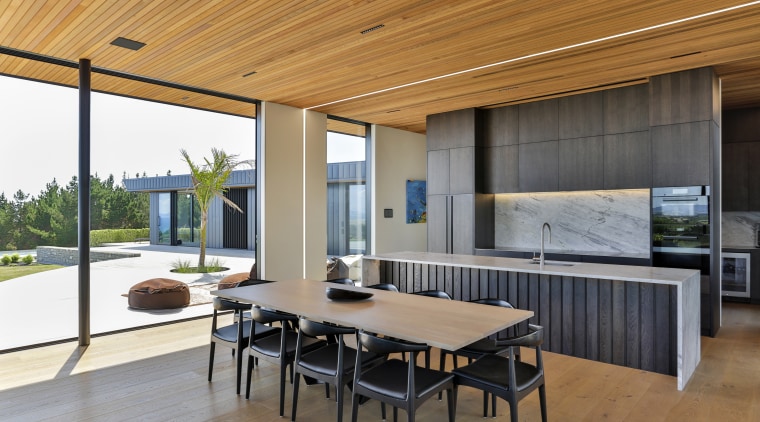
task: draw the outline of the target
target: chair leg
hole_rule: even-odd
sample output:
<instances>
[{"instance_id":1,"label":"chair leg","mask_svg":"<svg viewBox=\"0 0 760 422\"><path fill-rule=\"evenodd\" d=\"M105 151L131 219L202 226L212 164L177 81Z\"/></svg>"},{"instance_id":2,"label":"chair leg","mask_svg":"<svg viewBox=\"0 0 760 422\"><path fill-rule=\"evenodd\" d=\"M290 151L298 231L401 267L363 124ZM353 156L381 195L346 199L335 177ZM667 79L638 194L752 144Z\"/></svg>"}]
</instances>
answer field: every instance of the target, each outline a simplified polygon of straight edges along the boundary
<instances>
[{"instance_id":1,"label":"chair leg","mask_svg":"<svg viewBox=\"0 0 760 422\"><path fill-rule=\"evenodd\" d=\"M248 362L247 370L246 385L246 392L245 396L247 400L248 399L250 398L250 392L252 373L253 368L254 364L254 357L251 355L249 355Z\"/></svg>"},{"instance_id":2,"label":"chair leg","mask_svg":"<svg viewBox=\"0 0 760 422\"><path fill-rule=\"evenodd\" d=\"M441 349L440 351L439 358L439 368L440 372L445 370L445 366L446 354L445 350ZM441 401L442 399L442 392L439 391L438 396L438 400ZM456 361L456 355L451 354L454 361Z\"/></svg>"},{"instance_id":3,"label":"chair leg","mask_svg":"<svg viewBox=\"0 0 760 422\"><path fill-rule=\"evenodd\" d=\"M280 367L280 397L279 416L282 417L284 413L284 405L285 383L286 371L287 369L283 362L281 362Z\"/></svg>"},{"instance_id":4,"label":"chair leg","mask_svg":"<svg viewBox=\"0 0 760 422\"><path fill-rule=\"evenodd\" d=\"M447 390L447 398L448 410L449 422L454 422L456 413L457 387L455 384L452 388ZM453 357L456 358L456 356Z\"/></svg>"},{"instance_id":5,"label":"chair leg","mask_svg":"<svg viewBox=\"0 0 760 422\"><path fill-rule=\"evenodd\" d=\"M343 409L344 391L342 383L337 383L336 385L337 407L336 412L337 410L337 422L342 422ZM325 383L327 384L329 390L329 383Z\"/></svg>"},{"instance_id":6,"label":"chair leg","mask_svg":"<svg viewBox=\"0 0 760 422\"><path fill-rule=\"evenodd\" d=\"M397 407L393 407L393 421L396 422L398 421L398 409ZM408 421L410 422L413 420L413 416L412 415L408 415Z\"/></svg>"},{"instance_id":7,"label":"chair leg","mask_svg":"<svg viewBox=\"0 0 760 422\"><path fill-rule=\"evenodd\" d=\"M242 351L237 353L236 364L236 394L240 395L241 385L242 371L243 359L243 355Z\"/></svg>"},{"instance_id":8,"label":"chair leg","mask_svg":"<svg viewBox=\"0 0 760 422\"><path fill-rule=\"evenodd\" d=\"M489 393L485 391L483 391L483 417L486 418L487 418L488 414L488 399Z\"/></svg>"},{"instance_id":9,"label":"chair leg","mask_svg":"<svg viewBox=\"0 0 760 422\"><path fill-rule=\"evenodd\" d=\"M329 399L330 397L330 385L329 383L325 383L325 395L326 399Z\"/></svg>"},{"instance_id":10,"label":"chair leg","mask_svg":"<svg viewBox=\"0 0 760 422\"><path fill-rule=\"evenodd\" d=\"M491 398L492 400L492 417L495 418L496 416L496 404L497 398L495 394L492 394Z\"/></svg>"},{"instance_id":11,"label":"chair leg","mask_svg":"<svg viewBox=\"0 0 760 422\"><path fill-rule=\"evenodd\" d=\"M540 404L541 410L542 422L547 422L546 400L545 385L541 385L539 388L539 392Z\"/></svg>"},{"instance_id":12,"label":"chair leg","mask_svg":"<svg viewBox=\"0 0 760 422\"><path fill-rule=\"evenodd\" d=\"M426 369L430 369L430 348L428 348L424 353L425 363L425 367Z\"/></svg>"},{"instance_id":13,"label":"chair leg","mask_svg":"<svg viewBox=\"0 0 760 422\"><path fill-rule=\"evenodd\" d=\"M212 380L213 365L214 361L215 347L215 342L211 342L210 345L210 355L209 360L208 377L208 381L211 382Z\"/></svg>"},{"instance_id":14,"label":"chair leg","mask_svg":"<svg viewBox=\"0 0 760 422\"><path fill-rule=\"evenodd\" d=\"M351 418L352 422L356 422L357 420L358 415L359 401L361 396L353 392L352 397L352 411ZM382 411L383 421L385 418L385 408L383 403L382 407Z\"/></svg>"},{"instance_id":15,"label":"chair leg","mask_svg":"<svg viewBox=\"0 0 760 422\"><path fill-rule=\"evenodd\" d=\"M296 417L298 397L298 393L300 380L300 373L296 372L295 377L293 384L293 391L292 406L291 421L295 422Z\"/></svg>"}]
</instances>

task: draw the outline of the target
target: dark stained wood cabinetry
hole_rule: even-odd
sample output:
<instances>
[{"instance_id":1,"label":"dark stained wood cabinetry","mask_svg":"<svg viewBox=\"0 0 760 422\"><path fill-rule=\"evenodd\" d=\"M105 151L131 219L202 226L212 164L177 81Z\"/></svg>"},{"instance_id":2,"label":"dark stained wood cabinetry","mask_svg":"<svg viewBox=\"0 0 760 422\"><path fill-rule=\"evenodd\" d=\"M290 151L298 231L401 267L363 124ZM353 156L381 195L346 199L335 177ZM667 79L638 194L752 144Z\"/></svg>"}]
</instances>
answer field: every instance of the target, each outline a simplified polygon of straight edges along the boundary
<instances>
[{"instance_id":1,"label":"dark stained wood cabinetry","mask_svg":"<svg viewBox=\"0 0 760 422\"><path fill-rule=\"evenodd\" d=\"M428 133L427 138L428 160L427 168L428 178L427 228L428 236L428 251L448 253L473 254L476 247L493 247L493 195L483 195L482 159L482 111L474 109L465 109L428 116Z\"/></svg>"},{"instance_id":2,"label":"dark stained wood cabinetry","mask_svg":"<svg viewBox=\"0 0 760 422\"><path fill-rule=\"evenodd\" d=\"M559 140L558 169L558 187L560 191L585 190L597 190L604 189L604 136L595 136L586 138L566 139Z\"/></svg>"},{"instance_id":3,"label":"dark stained wood cabinetry","mask_svg":"<svg viewBox=\"0 0 760 422\"><path fill-rule=\"evenodd\" d=\"M651 147L649 131L644 131L604 135L604 189L629 189L647 187L652 186L651 167Z\"/></svg>"},{"instance_id":4,"label":"dark stained wood cabinetry","mask_svg":"<svg viewBox=\"0 0 760 422\"><path fill-rule=\"evenodd\" d=\"M723 191L723 211L760 211L760 141L758 142L746 142L724 143L722 147Z\"/></svg>"},{"instance_id":5,"label":"dark stained wood cabinetry","mask_svg":"<svg viewBox=\"0 0 760 422\"><path fill-rule=\"evenodd\" d=\"M709 121L696 122L659 126L650 128L652 147L652 178L654 187L671 186L710 185L711 180L710 173L711 126Z\"/></svg>"},{"instance_id":6,"label":"dark stained wood cabinetry","mask_svg":"<svg viewBox=\"0 0 760 422\"><path fill-rule=\"evenodd\" d=\"M549 141L559 139L558 110L558 99L549 100L520 104L518 107L518 122L519 144L527 143Z\"/></svg>"},{"instance_id":7,"label":"dark stained wood cabinetry","mask_svg":"<svg viewBox=\"0 0 760 422\"><path fill-rule=\"evenodd\" d=\"M559 124L558 139L567 139L598 136L604 134L604 95L602 91L584 94L558 98L558 116Z\"/></svg>"},{"instance_id":8,"label":"dark stained wood cabinetry","mask_svg":"<svg viewBox=\"0 0 760 422\"><path fill-rule=\"evenodd\" d=\"M520 144L519 148L518 183L520 192L536 192L557 191L558 187L558 141L551 141Z\"/></svg>"}]
</instances>

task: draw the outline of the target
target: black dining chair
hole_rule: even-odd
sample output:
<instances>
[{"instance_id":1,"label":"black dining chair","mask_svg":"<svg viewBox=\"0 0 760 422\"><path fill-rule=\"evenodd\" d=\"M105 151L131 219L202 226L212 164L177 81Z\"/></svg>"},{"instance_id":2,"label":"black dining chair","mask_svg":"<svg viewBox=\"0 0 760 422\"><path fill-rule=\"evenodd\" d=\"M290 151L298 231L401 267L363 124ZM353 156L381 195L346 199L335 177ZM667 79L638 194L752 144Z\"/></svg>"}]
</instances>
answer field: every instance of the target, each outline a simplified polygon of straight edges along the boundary
<instances>
[{"instance_id":1,"label":"black dining chair","mask_svg":"<svg viewBox=\"0 0 760 422\"><path fill-rule=\"evenodd\" d=\"M399 292L399 291L398 287L393 284L389 283L381 283L372 285L365 287L378 290L392 291L393 292Z\"/></svg>"},{"instance_id":2,"label":"black dining chair","mask_svg":"<svg viewBox=\"0 0 760 422\"><path fill-rule=\"evenodd\" d=\"M439 298L448 300L452 300L450 295L444 291L440 290L424 290L422 291L413 292L412 294L431 297L435 298ZM425 367L430 369L430 353L432 347L428 346L424 353Z\"/></svg>"},{"instance_id":3,"label":"black dining chair","mask_svg":"<svg viewBox=\"0 0 760 422\"><path fill-rule=\"evenodd\" d=\"M485 354L499 354L507 351L508 346L501 346L492 338L484 338L454 351L447 351L442 349L440 354L439 369L445 371L445 364L446 356L452 355L453 365L454 369L458 368L458 357L461 356L467 358L469 363L481 356ZM510 303L504 300L496 298L483 298L470 301L473 303L510 308L514 308ZM495 395L492 399L492 416L495 417L496 411L496 400ZM520 361L519 347L515 352L515 358ZM511 336L515 336L515 329L510 327L509 331ZM484 401L488 401L488 393L484 393ZM439 393L439 401L442 396ZM487 417L487 413L484 413L484 417ZM487 407L486 403L483 407Z\"/></svg>"},{"instance_id":4,"label":"black dining chair","mask_svg":"<svg viewBox=\"0 0 760 422\"><path fill-rule=\"evenodd\" d=\"M213 309L212 324L210 340L210 352L208 372L208 382L212 381L213 368L215 353L215 346L218 344L231 348L233 357L236 357L236 393L240 395L240 387L241 381L243 352L248 345L252 327L252 321L244 318L243 313L251 309L251 305L228 300L217 297L213 297ZM276 328L266 326L259 323L254 323L257 338L261 338L276 333ZM219 326L219 312L233 311L234 315L233 320L233 324L223 326ZM239 322L243 320L242 324Z\"/></svg>"},{"instance_id":5,"label":"black dining chair","mask_svg":"<svg viewBox=\"0 0 760 422\"><path fill-rule=\"evenodd\" d=\"M543 327L529 324L527 334L512 338L495 341L500 345L508 348L508 356L502 356L494 354L487 354L480 357L472 363L452 371L457 385L473 387L508 401L510 405L511 421L518 422L518 402L533 391L538 388L542 421L547 422L544 370L541 349L543 341ZM516 360L515 351L520 347L534 348L536 353L536 361L535 365ZM485 401L483 411L487 414L487 401Z\"/></svg>"},{"instance_id":6,"label":"black dining chair","mask_svg":"<svg viewBox=\"0 0 760 422\"><path fill-rule=\"evenodd\" d=\"M346 285L350 285L354 286L355 285L354 281L349 278L335 278L337 279L332 279L324 280L324 282L339 284Z\"/></svg>"},{"instance_id":7,"label":"black dining chair","mask_svg":"<svg viewBox=\"0 0 760 422\"><path fill-rule=\"evenodd\" d=\"M409 421L414 421L416 409L428 399L443 390L447 390L448 414L449 421L453 422L455 417L457 387L453 380L452 374L415 365L415 359L418 352L426 350L428 346L424 344L379 337L373 334L360 330L357 335L357 351L363 347L371 352L383 355L395 353L410 353L411 357L407 363L397 359L389 359L366 371L362 360L357 356L354 373L352 401L352 422L357 422L359 405L362 397L379 400L383 405L383 415L385 411L384 405L388 404L394 407L394 420L396 420L398 407L406 410Z\"/></svg>"},{"instance_id":8,"label":"black dining chair","mask_svg":"<svg viewBox=\"0 0 760 422\"><path fill-rule=\"evenodd\" d=\"M324 382L328 399L330 384L336 387L337 415L337 421L341 422L343 414L344 390L345 385L353 382L353 373L357 356L357 350L345 345L344 336L355 334L356 328L317 322L301 317L299 321L299 328L294 367L295 376L294 381L291 421L295 421L296 417L299 387L301 374L308 377ZM335 342L321 348L304 353L303 345L307 338L323 336L335 338ZM360 359L364 368L370 368L384 361L388 357L371 352L362 351Z\"/></svg>"},{"instance_id":9,"label":"black dining chair","mask_svg":"<svg viewBox=\"0 0 760 422\"><path fill-rule=\"evenodd\" d=\"M255 331L256 326L252 325L251 340L248 349L249 353L247 373L246 399L250 398L252 372L256 358L276 364L280 366L280 396L279 415L283 417L284 411L285 377L287 366L291 367L291 381L293 377L293 369L292 364L295 359L295 353L298 340L298 334L295 330L298 324L298 317L292 314L283 313L255 306L250 310L253 321L263 324L281 323L277 333L263 338L257 338ZM326 346L326 341L306 336L301 343L301 352L308 352Z\"/></svg>"}]
</instances>

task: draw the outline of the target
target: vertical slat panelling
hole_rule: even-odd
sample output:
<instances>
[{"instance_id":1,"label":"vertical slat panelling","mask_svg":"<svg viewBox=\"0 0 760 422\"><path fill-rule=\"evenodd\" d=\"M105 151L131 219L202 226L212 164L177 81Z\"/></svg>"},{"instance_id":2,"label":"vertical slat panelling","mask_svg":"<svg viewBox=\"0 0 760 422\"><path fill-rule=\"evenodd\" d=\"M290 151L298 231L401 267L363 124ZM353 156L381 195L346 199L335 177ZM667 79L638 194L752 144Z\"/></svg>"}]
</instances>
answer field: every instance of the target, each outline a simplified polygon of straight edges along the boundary
<instances>
[{"instance_id":1,"label":"vertical slat panelling","mask_svg":"<svg viewBox=\"0 0 760 422\"><path fill-rule=\"evenodd\" d=\"M640 331L641 318L640 309L640 298L639 283L625 283L626 305L626 343L622 348L626 350L626 360L625 365L634 368L640 368L640 363L641 344Z\"/></svg>"},{"instance_id":2,"label":"vertical slat panelling","mask_svg":"<svg viewBox=\"0 0 760 422\"><path fill-rule=\"evenodd\" d=\"M573 345L573 356L586 358L586 344L587 338L586 327L587 323L586 316L586 290L587 280L582 278L576 278L569 281L573 286L572 296L573 306L572 314L573 328L570 332L571 338Z\"/></svg>"},{"instance_id":3,"label":"vertical slat panelling","mask_svg":"<svg viewBox=\"0 0 760 422\"><path fill-rule=\"evenodd\" d=\"M623 281L614 280L612 283L612 348L612 363L617 365L624 366L626 362L625 358L626 340L626 316L625 285Z\"/></svg>"},{"instance_id":4,"label":"vertical slat panelling","mask_svg":"<svg viewBox=\"0 0 760 422\"><path fill-rule=\"evenodd\" d=\"M452 288L453 292L453 298L456 300L462 300L462 273L467 270L462 267L455 267L453 273L453 284Z\"/></svg>"},{"instance_id":5,"label":"vertical slat panelling","mask_svg":"<svg viewBox=\"0 0 760 422\"><path fill-rule=\"evenodd\" d=\"M563 285L561 276L548 276L551 300L550 301L550 324L548 333L551 338L552 350L562 354L563 346L563 338L562 334L563 324L563 309L564 305L563 300Z\"/></svg>"},{"instance_id":6,"label":"vertical slat panelling","mask_svg":"<svg viewBox=\"0 0 760 422\"><path fill-rule=\"evenodd\" d=\"M670 340L670 317L671 313L670 306L670 289L665 285L655 285L655 325L657 328L657 334L655 340L655 371L659 373L669 373L670 367L669 368Z\"/></svg>"},{"instance_id":7,"label":"vertical slat panelling","mask_svg":"<svg viewBox=\"0 0 760 422\"><path fill-rule=\"evenodd\" d=\"M479 290L477 299L487 298L489 293L490 271L482 269L479 275Z\"/></svg>"},{"instance_id":8,"label":"vertical slat panelling","mask_svg":"<svg viewBox=\"0 0 760 422\"><path fill-rule=\"evenodd\" d=\"M564 276L560 278L562 294L562 310L560 326L561 326L562 344L562 353L567 355L576 356L574 349L574 339L576 335L575 331L574 318L575 297L574 292L574 278Z\"/></svg>"},{"instance_id":9,"label":"vertical slat panelling","mask_svg":"<svg viewBox=\"0 0 760 422\"><path fill-rule=\"evenodd\" d=\"M498 283L499 271L495 270L490 270L488 276L489 277L488 284L487 292L485 297L492 298L498 298Z\"/></svg>"},{"instance_id":10,"label":"vertical slat panelling","mask_svg":"<svg viewBox=\"0 0 760 422\"><path fill-rule=\"evenodd\" d=\"M413 285L413 290L408 290L408 292L419 291L428 289L430 266L426 264L422 264L421 273L421 278L418 286L416 282L414 286Z\"/></svg>"},{"instance_id":11,"label":"vertical slat panelling","mask_svg":"<svg viewBox=\"0 0 760 422\"><path fill-rule=\"evenodd\" d=\"M497 282L497 286L496 297L500 299L508 301L508 277L509 275L507 271L498 271L497 274L498 279Z\"/></svg>"},{"instance_id":12,"label":"vertical slat panelling","mask_svg":"<svg viewBox=\"0 0 760 422\"><path fill-rule=\"evenodd\" d=\"M641 345L640 352L640 368L649 371L655 371L654 358L654 335L656 327L654 323L655 320L654 315L655 310L654 301L654 285L647 283L642 283L640 287L640 326L639 324Z\"/></svg>"},{"instance_id":13,"label":"vertical slat panelling","mask_svg":"<svg viewBox=\"0 0 760 422\"><path fill-rule=\"evenodd\" d=\"M475 300L479 298L480 275L480 271L476 269L471 269L470 274L471 272L470 287L470 296L469 300Z\"/></svg>"},{"instance_id":14,"label":"vertical slat panelling","mask_svg":"<svg viewBox=\"0 0 760 422\"><path fill-rule=\"evenodd\" d=\"M408 271L408 267L410 267L414 264L403 262L401 262L399 268L398 278L398 282L393 284L396 284L399 289L400 290L401 290L400 286L405 286L406 284L407 277Z\"/></svg>"},{"instance_id":15,"label":"vertical slat panelling","mask_svg":"<svg viewBox=\"0 0 760 422\"><path fill-rule=\"evenodd\" d=\"M551 299L550 276L541 274L537 275L538 281L538 287L539 311L538 318L539 324L545 328L544 335L546 350L552 351L556 351L552 342L551 327Z\"/></svg>"},{"instance_id":16,"label":"vertical slat panelling","mask_svg":"<svg viewBox=\"0 0 760 422\"><path fill-rule=\"evenodd\" d=\"M461 300L466 301L471 300L470 290L471 282L472 284L471 277L471 268L463 268L462 273Z\"/></svg>"},{"instance_id":17,"label":"vertical slat panelling","mask_svg":"<svg viewBox=\"0 0 760 422\"><path fill-rule=\"evenodd\" d=\"M437 273L436 283L434 287L432 287L433 289L438 290L445 290L445 281L447 272L448 266L438 266Z\"/></svg>"},{"instance_id":18,"label":"vertical slat panelling","mask_svg":"<svg viewBox=\"0 0 760 422\"><path fill-rule=\"evenodd\" d=\"M600 339L600 318L599 287L599 281L595 279L586 279L586 357L587 359L596 360L600 360L600 353L599 349Z\"/></svg>"},{"instance_id":19,"label":"vertical slat panelling","mask_svg":"<svg viewBox=\"0 0 760 422\"><path fill-rule=\"evenodd\" d=\"M446 266L445 269L445 277L443 289L445 291L453 298L454 296L453 284L454 274L454 267Z\"/></svg>"},{"instance_id":20,"label":"vertical slat panelling","mask_svg":"<svg viewBox=\"0 0 760 422\"><path fill-rule=\"evenodd\" d=\"M599 297L599 361L607 363L612 363L612 350L613 338L612 334L613 324L612 301L612 282L608 280L599 280L599 290L598 288Z\"/></svg>"},{"instance_id":21,"label":"vertical slat panelling","mask_svg":"<svg viewBox=\"0 0 760 422\"><path fill-rule=\"evenodd\" d=\"M425 264L415 264L415 275L413 283L408 283L405 290L403 290L407 292L421 289L421 285L424 274L424 270Z\"/></svg>"},{"instance_id":22,"label":"vertical slat panelling","mask_svg":"<svg viewBox=\"0 0 760 422\"><path fill-rule=\"evenodd\" d=\"M540 316L539 297L539 289L538 274L519 273L519 279L521 283L520 287L526 286L525 292L527 291L526 303L521 303L520 307L525 306L525 308L534 312L534 316L531 320L531 323L541 325L539 314Z\"/></svg>"}]
</instances>

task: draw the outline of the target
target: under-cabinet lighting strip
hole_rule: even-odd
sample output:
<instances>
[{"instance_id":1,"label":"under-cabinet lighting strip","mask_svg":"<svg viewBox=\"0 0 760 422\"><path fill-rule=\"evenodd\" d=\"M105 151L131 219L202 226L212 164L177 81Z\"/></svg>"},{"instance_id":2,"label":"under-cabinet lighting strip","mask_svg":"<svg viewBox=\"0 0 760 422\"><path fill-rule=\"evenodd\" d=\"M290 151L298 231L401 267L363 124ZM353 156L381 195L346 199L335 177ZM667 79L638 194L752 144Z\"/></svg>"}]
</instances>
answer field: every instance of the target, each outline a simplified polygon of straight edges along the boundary
<instances>
[{"instance_id":1,"label":"under-cabinet lighting strip","mask_svg":"<svg viewBox=\"0 0 760 422\"><path fill-rule=\"evenodd\" d=\"M527 55L451 73L404 84L370 92L305 108L308 110L319 108L360 98L434 81L493 67L516 62L532 58L568 50L597 43L657 29L682 23L724 13L760 4L760 0L750 2L705 13L660 24L634 30L596 39Z\"/></svg>"}]
</instances>

